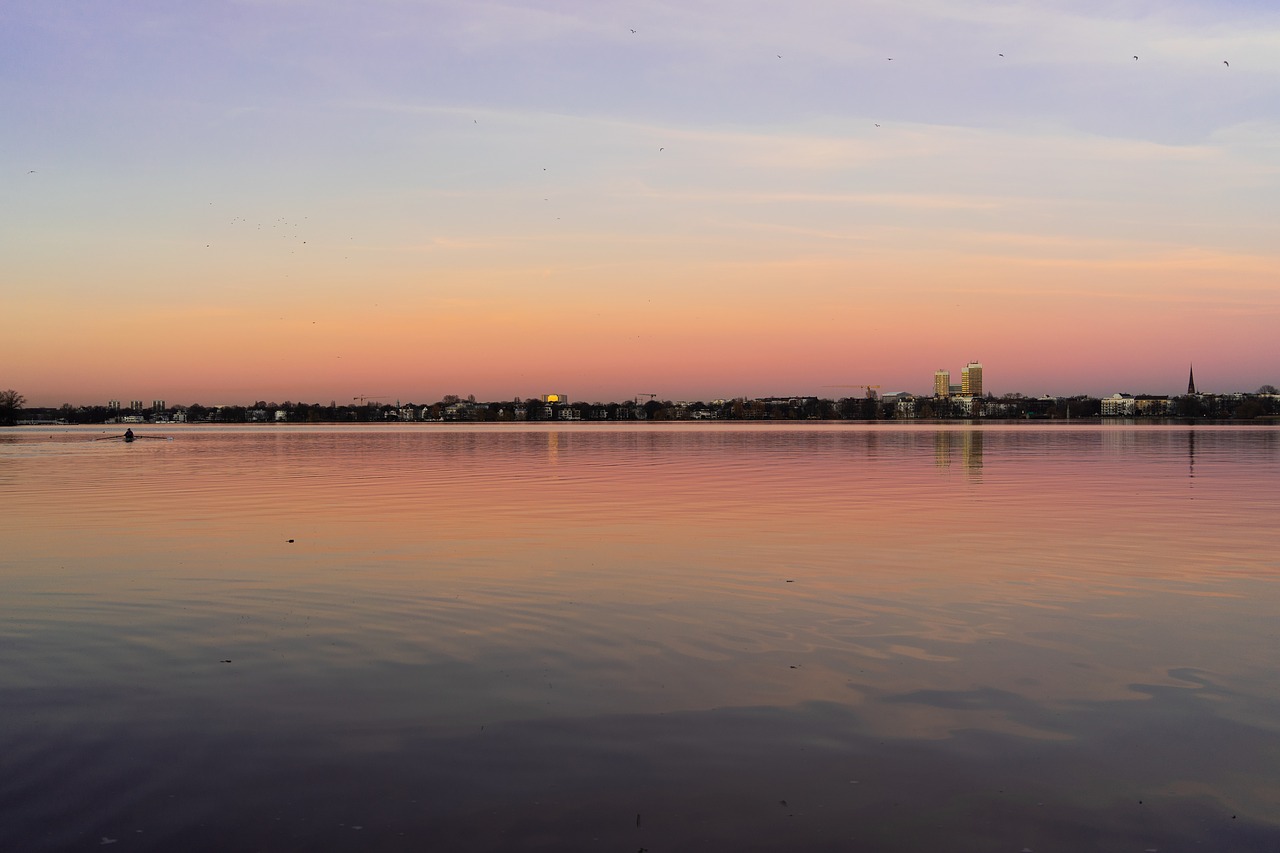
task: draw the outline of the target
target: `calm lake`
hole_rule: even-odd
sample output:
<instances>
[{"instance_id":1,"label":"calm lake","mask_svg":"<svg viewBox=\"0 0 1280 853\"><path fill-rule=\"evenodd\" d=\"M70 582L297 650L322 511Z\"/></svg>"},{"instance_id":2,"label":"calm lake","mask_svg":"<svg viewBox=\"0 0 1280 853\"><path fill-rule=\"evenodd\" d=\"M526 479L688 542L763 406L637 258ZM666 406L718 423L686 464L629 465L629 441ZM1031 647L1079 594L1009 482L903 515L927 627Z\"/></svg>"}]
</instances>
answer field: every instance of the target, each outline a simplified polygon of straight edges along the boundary
<instances>
[{"instance_id":1,"label":"calm lake","mask_svg":"<svg viewBox=\"0 0 1280 853\"><path fill-rule=\"evenodd\" d=\"M732 425L423 425L410 428L140 427L138 442L101 441L103 428L28 427L0 432L0 850L475 851L1082 851L1280 851L1280 429L1244 427Z\"/></svg>"}]
</instances>

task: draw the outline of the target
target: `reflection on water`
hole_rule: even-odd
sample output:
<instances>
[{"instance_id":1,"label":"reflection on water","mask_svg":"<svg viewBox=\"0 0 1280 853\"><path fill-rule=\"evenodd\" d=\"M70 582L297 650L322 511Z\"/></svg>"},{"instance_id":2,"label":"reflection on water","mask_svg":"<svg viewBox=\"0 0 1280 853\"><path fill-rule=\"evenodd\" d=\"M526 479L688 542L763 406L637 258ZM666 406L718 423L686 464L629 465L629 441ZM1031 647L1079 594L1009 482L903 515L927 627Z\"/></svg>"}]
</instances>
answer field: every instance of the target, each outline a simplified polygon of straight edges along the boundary
<instances>
[{"instance_id":1,"label":"reflection on water","mask_svg":"<svg viewBox=\"0 0 1280 853\"><path fill-rule=\"evenodd\" d=\"M0 432L0 540L0 850L52 850L116 843L138 849L799 849L1279 849L1280 713L1274 661L1280 443L1270 429L960 428L574 425L393 429L175 429L173 442L97 443L89 430Z\"/></svg>"},{"instance_id":2,"label":"reflection on water","mask_svg":"<svg viewBox=\"0 0 1280 853\"><path fill-rule=\"evenodd\" d=\"M944 430L940 429L935 432L935 445L936 465L940 468L948 468L957 456L967 472L974 478L980 477L983 461L983 442L985 433L978 429L968 429Z\"/></svg>"},{"instance_id":3,"label":"reflection on water","mask_svg":"<svg viewBox=\"0 0 1280 853\"><path fill-rule=\"evenodd\" d=\"M1194 480L1195 450L1195 436L1196 434L1194 430L1187 430L1188 476L1190 480Z\"/></svg>"}]
</instances>

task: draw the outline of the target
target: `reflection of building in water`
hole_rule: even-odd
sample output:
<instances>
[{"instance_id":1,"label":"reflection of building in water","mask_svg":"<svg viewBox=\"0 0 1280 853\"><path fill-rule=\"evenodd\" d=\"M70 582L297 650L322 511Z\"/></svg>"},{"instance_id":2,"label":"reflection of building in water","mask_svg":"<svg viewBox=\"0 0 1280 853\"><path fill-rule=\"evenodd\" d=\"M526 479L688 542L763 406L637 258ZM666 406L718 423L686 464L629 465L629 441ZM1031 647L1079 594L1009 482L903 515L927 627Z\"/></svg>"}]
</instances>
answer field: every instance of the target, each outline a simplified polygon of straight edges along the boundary
<instances>
[{"instance_id":1,"label":"reflection of building in water","mask_svg":"<svg viewBox=\"0 0 1280 853\"><path fill-rule=\"evenodd\" d=\"M1105 430L1100 433L1102 445L1109 455L1131 457L1137 452L1139 435L1149 435L1126 429L1119 429L1115 430ZM1150 444L1149 438L1145 443Z\"/></svg>"},{"instance_id":2,"label":"reflection of building in water","mask_svg":"<svg viewBox=\"0 0 1280 853\"><path fill-rule=\"evenodd\" d=\"M962 459L967 470L971 473L979 473L983 465L983 446L984 434L977 430L968 430L963 433L962 452Z\"/></svg>"},{"instance_id":3,"label":"reflection of building in water","mask_svg":"<svg viewBox=\"0 0 1280 853\"><path fill-rule=\"evenodd\" d=\"M547 433L547 442L548 462L554 464L558 462L558 456L560 437L559 431L549 430Z\"/></svg>"},{"instance_id":4,"label":"reflection of building in water","mask_svg":"<svg viewBox=\"0 0 1280 853\"><path fill-rule=\"evenodd\" d=\"M1188 451L1189 473L1189 480L1194 480L1195 448L1195 444L1196 434L1194 430L1188 430Z\"/></svg>"},{"instance_id":5,"label":"reflection of building in water","mask_svg":"<svg viewBox=\"0 0 1280 853\"><path fill-rule=\"evenodd\" d=\"M949 431L936 431L935 436L935 463L937 467L942 468L949 467L952 461L953 449L957 434Z\"/></svg>"},{"instance_id":6,"label":"reflection of building in water","mask_svg":"<svg viewBox=\"0 0 1280 853\"><path fill-rule=\"evenodd\" d=\"M940 430L935 433L935 465L940 468L949 467L957 454L967 471L972 475L980 473L983 466L983 447L984 433L979 430L949 431Z\"/></svg>"}]
</instances>

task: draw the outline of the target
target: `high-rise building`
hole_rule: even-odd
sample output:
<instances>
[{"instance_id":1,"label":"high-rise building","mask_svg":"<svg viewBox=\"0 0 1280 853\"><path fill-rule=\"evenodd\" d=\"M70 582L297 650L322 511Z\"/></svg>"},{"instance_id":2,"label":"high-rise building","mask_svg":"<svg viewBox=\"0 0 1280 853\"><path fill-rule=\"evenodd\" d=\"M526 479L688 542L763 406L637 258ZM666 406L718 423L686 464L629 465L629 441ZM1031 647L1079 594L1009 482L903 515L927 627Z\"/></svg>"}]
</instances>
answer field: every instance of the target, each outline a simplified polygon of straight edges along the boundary
<instances>
[{"instance_id":1,"label":"high-rise building","mask_svg":"<svg viewBox=\"0 0 1280 853\"><path fill-rule=\"evenodd\" d=\"M965 396L981 396L983 392L983 383L982 379L983 369L981 364L975 361L969 363L962 369L961 382L961 393Z\"/></svg>"},{"instance_id":2,"label":"high-rise building","mask_svg":"<svg viewBox=\"0 0 1280 853\"><path fill-rule=\"evenodd\" d=\"M948 397L950 394L950 372L944 369L940 369L935 372L934 387L934 397Z\"/></svg>"},{"instance_id":3,"label":"high-rise building","mask_svg":"<svg viewBox=\"0 0 1280 853\"><path fill-rule=\"evenodd\" d=\"M166 408L165 401L163 400L153 400L152 407L153 412L163 412Z\"/></svg>"}]
</instances>

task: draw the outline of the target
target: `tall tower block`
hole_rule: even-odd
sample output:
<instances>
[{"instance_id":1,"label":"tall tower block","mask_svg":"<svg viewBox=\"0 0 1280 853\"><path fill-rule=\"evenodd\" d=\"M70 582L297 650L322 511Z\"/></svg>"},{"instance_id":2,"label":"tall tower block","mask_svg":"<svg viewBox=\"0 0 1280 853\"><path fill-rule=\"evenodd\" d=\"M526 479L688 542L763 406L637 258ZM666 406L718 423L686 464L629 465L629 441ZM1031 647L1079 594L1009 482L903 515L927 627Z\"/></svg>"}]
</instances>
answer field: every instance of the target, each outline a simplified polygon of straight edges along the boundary
<instances>
[{"instance_id":1,"label":"tall tower block","mask_svg":"<svg viewBox=\"0 0 1280 853\"><path fill-rule=\"evenodd\" d=\"M950 394L950 372L944 369L940 369L935 372L934 387L934 397L948 397Z\"/></svg>"},{"instance_id":2,"label":"tall tower block","mask_svg":"<svg viewBox=\"0 0 1280 853\"><path fill-rule=\"evenodd\" d=\"M983 368L980 362L969 362L962 370L961 379L961 393L965 396L981 396L983 392Z\"/></svg>"}]
</instances>

